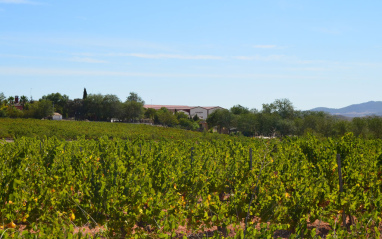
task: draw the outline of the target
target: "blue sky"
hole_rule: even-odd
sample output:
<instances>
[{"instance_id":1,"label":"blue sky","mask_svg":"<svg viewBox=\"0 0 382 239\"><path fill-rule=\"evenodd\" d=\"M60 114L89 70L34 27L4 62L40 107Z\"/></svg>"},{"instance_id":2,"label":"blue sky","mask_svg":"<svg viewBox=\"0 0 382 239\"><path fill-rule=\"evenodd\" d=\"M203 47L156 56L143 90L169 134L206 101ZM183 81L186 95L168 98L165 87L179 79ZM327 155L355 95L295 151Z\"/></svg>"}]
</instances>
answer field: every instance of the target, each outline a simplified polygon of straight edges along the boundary
<instances>
[{"instance_id":1,"label":"blue sky","mask_svg":"<svg viewBox=\"0 0 382 239\"><path fill-rule=\"evenodd\" d=\"M305 110L321 106L337 108L357 103L382 100L382 33L380 29L382 1L273 1L231 1L219 0L169 1L163 0L121 1L70 0L62 1L30 0L0 0L0 89L6 96L27 95L37 99L46 94L59 92L72 98L81 98L84 86L88 93L115 94L124 101L131 91L137 92L147 103L230 107L237 104L252 108L260 109L263 103L271 103L276 99L289 98L297 109Z\"/></svg>"}]
</instances>

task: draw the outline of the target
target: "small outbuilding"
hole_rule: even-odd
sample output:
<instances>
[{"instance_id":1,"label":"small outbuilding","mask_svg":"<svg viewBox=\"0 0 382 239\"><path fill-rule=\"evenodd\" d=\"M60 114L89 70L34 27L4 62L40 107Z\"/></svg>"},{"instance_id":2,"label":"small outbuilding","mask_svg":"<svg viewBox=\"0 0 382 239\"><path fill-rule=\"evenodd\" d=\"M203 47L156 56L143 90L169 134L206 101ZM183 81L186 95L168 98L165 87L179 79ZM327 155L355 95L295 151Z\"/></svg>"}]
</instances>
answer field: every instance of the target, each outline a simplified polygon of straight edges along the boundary
<instances>
[{"instance_id":1,"label":"small outbuilding","mask_svg":"<svg viewBox=\"0 0 382 239\"><path fill-rule=\"evenodd\" d=\"M52 120L62 120L62 115L56 112L55 112L52 117Z\"/></svg>"}]
</instances>

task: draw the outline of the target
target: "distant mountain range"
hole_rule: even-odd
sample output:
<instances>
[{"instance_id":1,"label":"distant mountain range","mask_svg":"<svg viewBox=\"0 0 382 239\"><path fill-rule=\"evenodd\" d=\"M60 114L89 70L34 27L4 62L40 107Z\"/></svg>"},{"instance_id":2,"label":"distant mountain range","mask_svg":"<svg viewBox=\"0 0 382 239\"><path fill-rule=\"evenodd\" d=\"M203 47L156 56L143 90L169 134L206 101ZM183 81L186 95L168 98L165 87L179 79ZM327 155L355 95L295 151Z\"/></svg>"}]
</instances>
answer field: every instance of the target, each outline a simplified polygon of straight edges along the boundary
<instances>
[{"instance_id":1,"label":"distant mountain range","mask_svg":"<svg viewBox=\"0 0 382 239\"><path fill-rule=\"evenodd\" d=\"M329 113L333 115L340 115L348 117L361 117L373 115L382 116L382 101L370 101L368 102L359 104L355 104L345 107L337 109L332 108L320 107L309 110L311 111L323 111Z\"/></svg>"}]
</instances>

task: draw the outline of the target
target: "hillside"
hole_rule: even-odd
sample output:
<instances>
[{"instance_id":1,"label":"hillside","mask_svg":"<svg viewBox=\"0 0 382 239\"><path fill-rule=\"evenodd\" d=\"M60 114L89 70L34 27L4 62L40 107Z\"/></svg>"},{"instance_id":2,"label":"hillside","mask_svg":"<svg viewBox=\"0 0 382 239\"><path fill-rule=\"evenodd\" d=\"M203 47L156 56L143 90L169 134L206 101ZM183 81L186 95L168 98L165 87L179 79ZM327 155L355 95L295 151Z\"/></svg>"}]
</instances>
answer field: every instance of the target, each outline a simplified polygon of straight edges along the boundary
<instances>
[{"instance_id":1,"label":"hillside","mask_svg":"<svg viewBox=\"0 0 382 239\"><path fill-rule=\"evenodd\" d=\"M348 117L362 117L371 115L375 115L382 116L382 101L371 101L367 102L358 104L354 104L349 106L337 109L333 108L319 107L309 110L311 111L323 111L329 113L333 115L340 115Z\"/></svg>"}]
</instances>

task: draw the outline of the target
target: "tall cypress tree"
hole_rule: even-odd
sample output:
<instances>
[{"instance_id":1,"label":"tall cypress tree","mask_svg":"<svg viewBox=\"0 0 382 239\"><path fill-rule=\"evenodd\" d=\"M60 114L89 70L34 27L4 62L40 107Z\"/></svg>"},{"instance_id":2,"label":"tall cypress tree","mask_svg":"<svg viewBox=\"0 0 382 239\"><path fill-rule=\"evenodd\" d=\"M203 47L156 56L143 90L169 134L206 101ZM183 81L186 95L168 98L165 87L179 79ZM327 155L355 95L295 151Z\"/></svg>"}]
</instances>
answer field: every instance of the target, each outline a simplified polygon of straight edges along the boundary
<instances>
[{"instance_id":1,"label":"tall cypress tree","mask_svg":"<svg viewBox=\"0 0 382 239\"><path fill-rule=\"evenodd\" d=\"M84 88L83 95L83 99L86 99L87 97L87 93L86 88Z\"/></svg>"}]
</instances>

